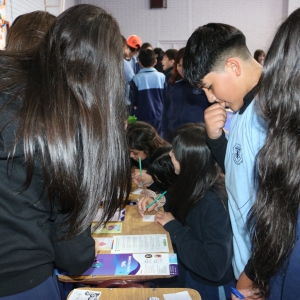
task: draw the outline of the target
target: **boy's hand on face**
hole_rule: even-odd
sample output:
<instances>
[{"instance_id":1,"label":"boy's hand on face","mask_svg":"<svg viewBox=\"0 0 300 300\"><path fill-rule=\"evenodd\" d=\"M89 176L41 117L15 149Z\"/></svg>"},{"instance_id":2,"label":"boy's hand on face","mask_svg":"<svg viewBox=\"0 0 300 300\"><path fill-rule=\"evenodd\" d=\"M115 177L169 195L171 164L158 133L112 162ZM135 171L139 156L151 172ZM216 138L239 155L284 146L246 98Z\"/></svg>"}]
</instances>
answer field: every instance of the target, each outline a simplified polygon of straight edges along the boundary
<instances>
[{"instance_id":1,"label":"boy's hand on face","mask_svg":"<svg viewBox=\"0 0 300 300\"><path fill-rule=\"evenodd\" d=\"M170 221L175 219L173 215L169 212L164 212L158 211L155 216L155 222L161 224L163 226Z\"/></svg>"},{"instance_id":2,"label":"boy's hand on face","mask_svg":"<svg viewBox=\"0 0 300 300\"><path fill-rule=\"evenodd\" d=\"M204 115L205 122L207 134L211 139L218 139L222 134L223 128L225 124L227 116L225 108L225 102L223 103L216 103L212 105L205 110Z\"/></svg>"}]
</instances>

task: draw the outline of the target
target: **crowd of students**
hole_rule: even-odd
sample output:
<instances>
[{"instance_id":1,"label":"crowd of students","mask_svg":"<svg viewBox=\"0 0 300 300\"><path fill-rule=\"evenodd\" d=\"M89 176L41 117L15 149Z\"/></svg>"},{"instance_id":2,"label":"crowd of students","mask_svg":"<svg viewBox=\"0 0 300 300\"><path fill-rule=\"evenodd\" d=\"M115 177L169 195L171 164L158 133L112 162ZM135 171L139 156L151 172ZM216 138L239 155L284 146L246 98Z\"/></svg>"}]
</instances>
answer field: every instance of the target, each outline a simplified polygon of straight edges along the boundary
<instances>
[{"instance_id":1,"label":"crowd of students","mask_svg":"<svg viewBox=\"0 0 300 300\"><path fill-rule=\"evenodd\" d=\"M164 211L156 211L155 221L168 231L178 257L180 276L155 283L160 286L189 287L198 290L203 300L239 299L238 292L248 299L298 299L300 292L300 184L299 168L300 158L299 76L300 72L300 9L293 12L280 26L266 55L259 50L253 58L247 47L245 35L238 29L228 24L210 23L195 29L184 49L164 51L142 42L138 36L122 37L117 21L103 9L92 5L75 5L57 17L45 12L35 12L18 17L8 32L6 50L0 52L1 76L0 87L0 225L2 236L0 243L0 300L37 299L61 299L54 268L59 268L79 275L90 266L98 249L90 233L90 225L101 202L104 210L101 222L107 222L128 197L132 181L150 191L143 194L137 207L141 216L159 206L164 206ZM226 107L234 111L228 139L223 130L227 116ZM165 199L145 210L155 196L166 191ZM144 170L131 173L131 165L140 160ZM138 121L132 124L125 122L130 114L135 114Z\"/></svg>"}]
</instances>

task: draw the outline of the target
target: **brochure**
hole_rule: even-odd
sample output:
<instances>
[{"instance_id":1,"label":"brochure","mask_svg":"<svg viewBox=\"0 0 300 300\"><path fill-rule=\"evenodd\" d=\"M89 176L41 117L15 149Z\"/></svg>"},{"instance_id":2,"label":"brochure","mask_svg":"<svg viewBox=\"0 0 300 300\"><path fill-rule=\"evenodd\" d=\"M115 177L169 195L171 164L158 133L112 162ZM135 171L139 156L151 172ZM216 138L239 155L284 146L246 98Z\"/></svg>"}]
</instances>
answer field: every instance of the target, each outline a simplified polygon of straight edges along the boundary
<instances>
[{"instance_id":1,"label":"brochure","mask_svg":"<svg viewBox=\"0 0 300 300\"><path fill-rule=\"evenodd\" d=\"M93 262L92 267L81 275L116 275L120 276L133 275L178 275L178 266L177 257L175 253L152 253L134 254L98 254Z\"/></svg>"},{"instance_id":2,"label":"brochure","mask_svg":"<svg viewBox=\"0 0 300 300\"><path fill-rule=\"evenodd\" d=\"M97 229L92 233L97 234L107 233L112 234L121 233L122 231L122 222L108 222L105 227L102 226Z\"/></svg>"}]
</instances>

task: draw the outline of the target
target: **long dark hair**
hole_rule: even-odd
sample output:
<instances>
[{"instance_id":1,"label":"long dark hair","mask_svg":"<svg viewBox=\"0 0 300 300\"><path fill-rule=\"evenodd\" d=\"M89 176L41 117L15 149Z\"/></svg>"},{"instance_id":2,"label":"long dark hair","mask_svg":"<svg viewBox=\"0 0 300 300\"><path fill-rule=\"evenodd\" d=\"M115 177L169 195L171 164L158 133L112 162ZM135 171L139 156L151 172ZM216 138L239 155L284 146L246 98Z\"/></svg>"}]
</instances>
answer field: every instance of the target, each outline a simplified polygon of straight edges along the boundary
<instances>
[{"instance_id":1,"label":"long dark hair","mask_svg":"<svg viewBox=\"0 0 300 300\"><path fill-rule=\"evenodd\" d=\"M8 31L6 39L6 50L16 52L29 50L35 48L41 41L44 36L48 31L53 23L56 19L55 16L45 11L36 11L21 15L15 19Z\"/></svg>"},{"instance_id":2,"label":"long dark hair","mask_svg":"<svg viewBox=\"0 0 300 300\"><path fill-rule=\"evenodd\" d=\"M187 214L194 206L205 194L209 189L213 189L215 193L220 196L220 200L227 195L225 189L224 176L221 175L221 171L218 165L214 159L206 143L205 136L205 125L201 123L190 123L183 126L176 130L172 143L172 147L174 155L180 165L180 172L172 188L172 198L170 210L183 225L184 225Z\"/></svg>"},{"instance_id":3,"label":"long dark hair","mask_svg":"<svg viewBox=\"0 0 300 300\"><path fill-rule=\"evenodd\" d=\"M168 143L162 139L154 128L154 127L147 123L140 121L136 122L128 125L127 132L127 141L129 149L135 149L140 151L144 151L149 157L153 154L155 150L165 145L168 145Z\"/></svg>"},{"instance_id":4,"label":"long dark hair","mask_svg":"<svg viewBox=\"0 0 300 300\"><path fill-rule=\"evenodd\" d=\"M130 161L126 145L125 122L127 115L125 103L125 90L123 74L123 45L119 27L115 19L101 8L90 5L78 5L70 8L59 16L45 37L45 42L41 44L36 54L28 55L11 54L4 51L0 51L0 60L2 71L0 77L0 91L12 94L11 102L20 103L16 96L21 96L22 104L17 116L19 127L16 138L24 143L24 149L27 172L26 186L28 187L33 175L36 152L38 150L44 171L45 183L51 200L58 198L61 211L68 214L66 225L66 239L76 235L89 227L102 199L104 210L103 221L107 221L121 204L124 196L130 189Z\"/></svg>"},{"instance_id":5,"label":"long dark hair","mask_svg":"<svg viewBox=\"0 0 300 300\"><path fill-rule=\"evenodd\" d=\"M171 145L167 145L161 147L157 149L149 159L148 174L151 175L155 184L159 185L162 189L166 190L170 188L176 180L177 176L175 173L174 167L173 165L169 154L172 149Z\"/></svg>"},{"instance_id":6,"label":"long dark hair","mask_svg":"<svg viewBox=\"0 0 300 300\"><path fill-rule=\"evenodd\" d=\"M265 52L263 50L259 49L258 49L254 52L254 56L253 56L256 61L259 62L259 56L264 55L265 55Z\"/></svg>"},{"instance_id":7,"label":"long dark hair","mask_svg":"<svg viewBox=\"0 0 300 300\"><path fill-rule=\"evenodd\" d=\"M178 72L177 69L177 65L178 65L181 59L183 59L185 50L185 46L184 48L182 48L178 51L175 59L174 66L172 71L172 75L169 81L171 85L174 85L176 81L177 81L183 78L182 77Z\"/></svg>"},{"instance_id":8,"label":"long dark hair","mask_svg":"<svg viewBox=\"0 0 300 300\"><path fill-rule=\"evenodd\" d=\"M296 9L279 28L267 54L262 76L259 85L258 99L264 117L268 124L266 141L258 156L258 189L256 201L252 209L248 223L252 228L252 253L251 257L255 278L255 282L266 298L270 292L270 278L276 274L288 258L294 246L298 211L300 200L300 176L299 171L300 157L300 56L298 51L300 47L300 9Z\"/></svg>"}]
</instances>

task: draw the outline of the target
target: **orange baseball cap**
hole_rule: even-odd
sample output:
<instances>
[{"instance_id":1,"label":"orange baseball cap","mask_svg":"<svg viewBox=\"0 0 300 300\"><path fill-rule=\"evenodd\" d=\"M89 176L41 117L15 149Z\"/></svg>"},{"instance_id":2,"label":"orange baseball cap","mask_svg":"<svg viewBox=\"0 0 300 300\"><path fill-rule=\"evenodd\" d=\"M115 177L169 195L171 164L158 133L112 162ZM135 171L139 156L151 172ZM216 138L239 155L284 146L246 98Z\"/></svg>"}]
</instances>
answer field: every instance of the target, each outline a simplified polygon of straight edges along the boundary
<instances>
[{"instance_id":1,"label":"orange baseball cap","mask_svg":"<svg viewBox=\"0 0 300 300\"><path fill-rule=\"evenodd\" d=\"M139 36L135 35L132 35L128 37L127 41L127 45L133 48L137 49L141 47L142 45L142 41Z\"/></svg>"}]
</instances>

